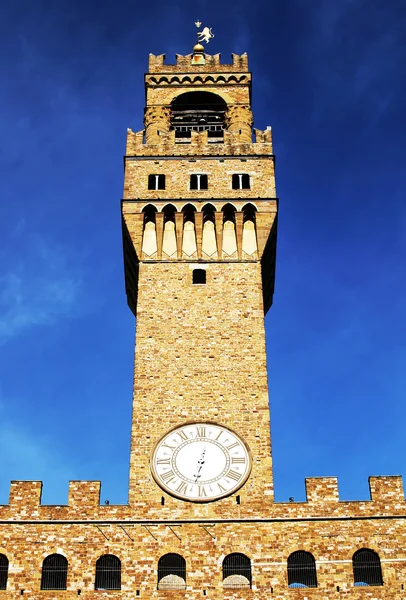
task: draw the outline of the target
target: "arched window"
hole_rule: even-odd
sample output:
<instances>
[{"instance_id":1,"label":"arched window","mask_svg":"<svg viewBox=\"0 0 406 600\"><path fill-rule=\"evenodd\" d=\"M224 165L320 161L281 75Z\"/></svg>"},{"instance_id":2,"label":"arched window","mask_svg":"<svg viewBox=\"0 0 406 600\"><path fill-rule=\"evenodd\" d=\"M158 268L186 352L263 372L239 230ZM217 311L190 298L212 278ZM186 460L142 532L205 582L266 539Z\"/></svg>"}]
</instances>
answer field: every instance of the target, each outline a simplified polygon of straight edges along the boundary
<instances>
[{"instance_id":1,"label":"arched window","mask_svg":"<svg viewBox=\"0 0 406 600\"><path fill-rule=\"evenodd\" d=\"M186 563L184 558L178 554L172 553L168 553L160 558L158 564L158 589L186 589Z\"/></svg>"},{"instance_id":2,"label":"arched window","mask_svg":"<svg viewBox=\"0 0 406 600\"><path fill-rule=\"evenodd\" d=\"M8 572L9 562L7 556L0 554L0 590L6 590L7 586Z\"/></svg>"},{"instance_id":3,"label":"arched window","mask_svg":"<svg viewBox=\"0 0 406 600\"><path fill-rule=\"evenodd\" d=\"M353 556L354 586L382 586L383 582L380 559L378 554L372 550L368 549L359 549Z\"/></svg>"},{"instance_id":4,"label":"arched window","mask_svg":"<svg viewBox=\"0 0 406 600\"><path fill-rule=\"evenodd\" d=\"M57 554L53 554L48 556L44 559L42 567L41 590L66 590L67 584L67 579L68 561L63 555Z\"/></svg>"},{"instance_id":5,"label":"arched window","mask_svg":"<svg viewBox=\"0 0 406 600\"><path fill-rule=\"evenodd\" d=\"M224 558L222 567L223 573L223 586L231 588L242 588L251 587L252 580L251 571L251 561L247 556L241 553L232 553Z\"/></svg>"},{"instance_id":6,"label":"arched window","mask_svg":"<svg viewBox=\"0 0 406 600\"><path fill-rule=\"evenodd\" d=\"M291 588L300 588L317 587L317 580L315 559L309 552L301 551L296 551L290 555L287 562L288 576L288 586Z\"/></svg>"},{"instance_id":7,"label":"arched window","mask_svg":"<svg viewBox=\"0 0 406 600\"><path fill-rule=\"evenodd\" d=\"M114 555L107 554L102 556L97 560L96 564L95 585L95 589L100 590L117 590L121 589L121 562L119 558Z\"/></svg>"},{"instance_id":8,"label":"arched window","mask_svg":"<svg viewBox=\"0 0 406 600\"><path fill-rule=\"evenodd\" d=\"M225 101L215 93L195 91L193 92L187 92L176 97L171 104L171 129L175 131L175 138L187 138L191 136L191 131L208 131L209 138L223 138L224 132L225 113L227 108Z\"/></svg>"}]
</instances>

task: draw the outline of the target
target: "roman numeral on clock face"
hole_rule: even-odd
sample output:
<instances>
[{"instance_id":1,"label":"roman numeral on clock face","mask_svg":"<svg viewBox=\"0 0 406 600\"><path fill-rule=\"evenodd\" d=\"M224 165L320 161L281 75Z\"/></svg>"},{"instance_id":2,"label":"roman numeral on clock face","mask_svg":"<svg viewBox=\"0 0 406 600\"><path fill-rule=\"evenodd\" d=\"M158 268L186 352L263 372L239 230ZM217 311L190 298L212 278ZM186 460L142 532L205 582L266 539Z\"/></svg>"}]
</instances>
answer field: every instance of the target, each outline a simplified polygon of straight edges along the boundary
<instances>
[{"instance_id":1,"label":"roman numeral on clock face","mask_svg":"<svg viewBox=\"0 0 406 600\"><path fill-rule=\"evenodd\" d=\"M184 430L178 430L177 433L183 441L187 441L189 439L187 435Z\"/></svg>"},{"instance_id":2,"label":"roman numeral on clock face","mask_svg":"<svg viewBox=\"0 0 406 600\"><path fill-rule=\"evenodd\" d=\"M241 478L241 474L231 469L230 469L226 475L224 476L237 481Z\"/></svg>"},{"instance_id":3,"label":"roman numeral on clock face","mask_svg":"<svg viewBox=\"0 0 406 600\"><path fill-rule=\"evenodd\" d=\"M170 465L170 458L164 458L166 459L161 458L157 458L156 462L158 466L159 465Z\"/></svg>"},{"instance_id":4,"label":"roman numeral on clock face","mask_svg":"<svg viewBox=\"0 0 406 600\"><path fill-rule=\"evenodd\" d=\"M197 437L206 437L206 427L204 426L197 426L196 429L196 433Z\"/></svg>"},{"instance_id":5,"label":"roman numeral on clock face","mask_svg":"<svg viewBox=\"0 0 406 600\"><path fill-rule=\"evenodd\" d=\"M183 482L182 481L176 490L176 491L183 494L186 494L187 490L187 483Z\"/></svg>"},{"instance_id":6,"label":"roman numeral on clock face","mask_svg":"<svg viewBox=\"0 0 406 600\"><path fill-rule=\"evenodd\" d=\"M174 472L171 470L159 476L165 483L169 483L171 481L176 477Z\"/></svg>"},{"instance_id":7,"label":"roman numeral on clock face","mask_svg":"<svg viewBox=\"0 0 406 600\"><path fill-rule=\"evenodd\" d=\"M245 457L232 457L231 460L232 464L245 464L246 462L246 461Z\"/></svg>"}]
</instances>

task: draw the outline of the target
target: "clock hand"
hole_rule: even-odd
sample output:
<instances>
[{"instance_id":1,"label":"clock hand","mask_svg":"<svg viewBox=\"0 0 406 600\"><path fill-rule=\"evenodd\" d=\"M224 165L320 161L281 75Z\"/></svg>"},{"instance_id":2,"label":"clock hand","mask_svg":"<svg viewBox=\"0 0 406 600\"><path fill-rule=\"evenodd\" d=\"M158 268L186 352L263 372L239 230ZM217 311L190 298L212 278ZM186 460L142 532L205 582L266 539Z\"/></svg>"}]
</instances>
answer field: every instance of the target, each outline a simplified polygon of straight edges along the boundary
<instances>
[{"instance_id":1,"label":"clock hand","mask_svg":"<svg viewBox=\"0 0 406 600\"><path fill-rule=\"evenodd\" d=\"M195 484L201 476L200 471L201 473L202 467L205 462L204 458L206 450L206 447L204 447L202 453L202 454L198 462L197 474L194 475L195 479Z\"/></svg>"}]
</instances>

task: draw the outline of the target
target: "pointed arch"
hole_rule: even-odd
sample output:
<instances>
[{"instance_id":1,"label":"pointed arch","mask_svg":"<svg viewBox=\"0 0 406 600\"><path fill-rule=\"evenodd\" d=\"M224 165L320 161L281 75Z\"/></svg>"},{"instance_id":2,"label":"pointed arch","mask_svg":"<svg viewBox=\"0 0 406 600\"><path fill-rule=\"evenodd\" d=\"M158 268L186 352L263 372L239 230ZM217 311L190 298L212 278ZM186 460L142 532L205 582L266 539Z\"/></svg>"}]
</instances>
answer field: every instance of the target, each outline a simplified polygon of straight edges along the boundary
<instances>
[{"instance_id":1,"label":"pointed arch","mask_svg":"<svg viewBox=\"0 0 406 600\"><path fill-rule=\"evenodd\" d=\"M174 216L176 212L178 212L176 207L172 204L167 204L162 208L162 212L164 215L164 221L175 221L175 217Z\"/></svg>"},{"instance_id":2,"label":"pointed arch","mask_svg":"<svg viewBox=\"0 0 406 600\"><path fill-rule=\"evenodd\" d=\"M121 589L121 562L119 558L112 554L107 554L99 557L96 562L95 581L95 590L117 590Z\"/></svg>"},{"instance_id":3,"label":"pointed arch","mask_svg":"<svg viewBox=\"0 0 406 600\"><path fill-rule=\"evenodd\" d=\"M202 246L202 252L205 257L209 258L214 259L218 258L217 243L215 228L215 215L216 209L211 203L207 203L202 207L203 219Z\"/></svg>"},{"instance_id":4,"label":"pointed arch","mask_svg":"<svg viewBox=\"0 0 406 600\"><path fill-rule=\"evenodd\" d=\"M317 587L317 582L316 565L315 560L312 554L308 552L300 550L292 553L288 558L287 562L288 580L288 586L291 588L304 588Z\"/></svg>"},{"instance_id":5,"label":"pointed arch","mask_svg":"<svg viewBox=\"0 0 406 600\"><path fill-rule=\"evenodd\" d=\"M193 204L189 203L182 207L182 212L184 215L184 222L191 221L194 223L194 216L197 210L195 206Z\"/></svg>"},{"instance_id":6,"label":"pointed arch","mask_svg":"<svg viewBox=\"0 0 406 600\"><path fill-rule=\"evenodd\" d=\"M227 203L222 207L223 217L223 222L230 221L234 222L235 224L235 216L236 208L233 204L229 203Z\"/></svg>"},{"instance_id":7,"label":"pointed arch","mask_svg":"<svg viewBox=\"0 0 406 600\"><path fill-rule=\"evenodd\" d=\"M203 222L207 221L208 220L212 220L214 223L214 215L216 211L216 209L214 205L210 203L206 203L208 204L203 205L201 210L203 214Z\"/></svg>"},{"instance_id":8,"label":"pointed arch","mask_svg":"<svg viewBox=\"0 0 406 600\"><path fill-rule=\"evenodd\" d=\"M142 210L142 212L144 215L144 224L150 221L156 222L155 221L155 214L158 212L156 207L151 204L147 204L149 205L144 206Z\"/></svg>"},{"instance_id":9,"label":"pointed arch","mask_svg":"<svg viewBox=\"0 0 406 600\"><path fill-rule=\"evenodd\" d=\"M142 211L144 214L144 222L142 244L142 254L147 257L155 257L157 250L156 223L156 219L155 217L157 210L154 205L149 204L144 207Z\"/></svg>"},{"instance_id":10,"label":"pointed arch","mask_svg":"<svg viewBox=\"0 0 406 600\"><path fill-rule=\"evenodd\" d=\"M252 582L251 561L245 554L239 553L231 553L224 558L222 566L223 576L223 583L224 587L233 588L251 587Z\"/></svg>"},{"instance_id":11,"label":"pointed arch","mask_svg":"<svg viewBox=\"0 0 406 600\"><path fill-rule=\"evenodd\" d=\"M246 203L242 208L242 210L244 218L244 222L248 220L255 222L256 215L257 211L257 208L251 203Z\"/></svg>"},{"instance_id":12,"label":"pointed arch","mask_svg":"<svg viewBox=\"0 0 406 600\"><path fill-rule=\"evenodd\" d=\"M158 562L158 572L157 577L158 589L186 589L186 561L181 555L174 553L168 553L161 557Z\"/></svg>"},{"instance_id":13,"label":"pointed arch","mask_svg":"<svg viewBox=\"0 0 406 600\"><path fill-rule=\"evenodd\" d=\"M43 561L41 579L41 590L66 590L67 586L67 581L68 561L65 556L56 553L46 557Z\"/></svg>"},{"instance_id":14,"label":"pointed arch","mask_svg":"<svg viewBox=\"0 0 406 600\"><path fill-rule=\"evenodd\" d=\"M354 586L382 586L383 582L381 564L379 556L375 551L367 548L362 548L354 553L352 561L353 562Z\"/></svg>"}]
</instances>

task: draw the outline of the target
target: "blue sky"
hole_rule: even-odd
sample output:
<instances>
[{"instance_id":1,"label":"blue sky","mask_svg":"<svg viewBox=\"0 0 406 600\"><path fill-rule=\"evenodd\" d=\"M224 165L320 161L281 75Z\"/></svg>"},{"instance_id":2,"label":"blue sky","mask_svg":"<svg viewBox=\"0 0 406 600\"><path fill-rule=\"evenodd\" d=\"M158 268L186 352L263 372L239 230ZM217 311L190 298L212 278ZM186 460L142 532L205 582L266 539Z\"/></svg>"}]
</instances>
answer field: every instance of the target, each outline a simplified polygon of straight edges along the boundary
<instances>
[{"instance_id":1,"label":"blue sky","mask_svg":"<svg viewBox=\"0 0 406 600\"><path fill-rule=\"evenodd\" d=\"M134 319L126 304L123 277L120 219L126 127L141 130L144 98L143 79L149 52L166 54L169 61L190 51L195 40L195 20L199 18L216 33L208 48L228 62L232 52L248 52L253 78L253 107L256 127L273 126L280 213L275 300L266 320L276 498L303 500L305 476L338 475L341 499L368 499L368 475L406 473L406 315L405 111L406 8L402 0L284 0L165 2L146 3L80 0L4 0L1 7L0 178L1 217L0 226L0 504L8 501L9 479L43 479L45 503L66 503L69 479L102 479L102 499L125 503L127 497L134 330Z\"/></svg>"}]
</instances>

